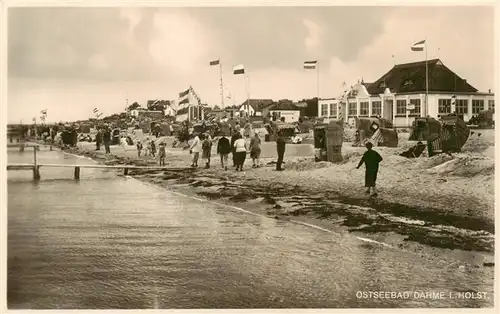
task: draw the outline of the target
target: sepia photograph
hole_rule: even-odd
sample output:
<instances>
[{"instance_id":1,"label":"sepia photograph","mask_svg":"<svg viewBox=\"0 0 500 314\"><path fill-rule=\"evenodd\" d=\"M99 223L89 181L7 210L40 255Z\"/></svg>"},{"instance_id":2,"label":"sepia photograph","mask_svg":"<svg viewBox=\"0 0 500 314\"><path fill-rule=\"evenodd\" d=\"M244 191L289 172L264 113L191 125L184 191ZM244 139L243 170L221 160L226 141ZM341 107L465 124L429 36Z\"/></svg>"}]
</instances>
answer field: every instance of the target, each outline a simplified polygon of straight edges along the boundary
<instances>
[{"instance_id":1,"label":"sepia photograph","mask_svg":"<svg viewBox=\"0 0 500 314\"><path fill-rule=\"evenodd\" d=\"M355 4L330 2L262 3L128 2L78 3L58 1L40 4L5 1L2 6L2 98L5 204L4 218L6 302L7 310L144 309L495 309L495 99L498 87L497 3L476 4L430 3Z\"/></svg>"}]
</instances>

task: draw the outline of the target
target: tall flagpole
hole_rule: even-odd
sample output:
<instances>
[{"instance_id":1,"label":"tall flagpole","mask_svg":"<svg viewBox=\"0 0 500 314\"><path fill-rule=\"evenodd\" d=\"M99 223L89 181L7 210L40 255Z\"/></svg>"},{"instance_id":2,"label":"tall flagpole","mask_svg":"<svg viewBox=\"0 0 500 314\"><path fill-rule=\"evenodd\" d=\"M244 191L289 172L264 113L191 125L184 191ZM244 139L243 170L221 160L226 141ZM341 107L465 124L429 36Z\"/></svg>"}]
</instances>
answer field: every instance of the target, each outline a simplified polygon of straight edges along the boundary
<instances>
[{"instance_id":1,"label":"tall flagpole","mask_svg":"<svg viewBox=\"0 0 500 314\"><path fill-rule=\"evenodd\" d=\"M319 60L318 60L316 65L317 73L317 98L319 102L320 89L319 84Z\"/></svg>"},{"instance_id":2,"label":"tall flagpole","mask_svg":"<svg viewBox=\"0 0 500 314\"><path fill-rule=\"evenodd\" d=\"M247 69L245 69L244 78L245 82L245 86L247 97L247 104L245 110L246 108L246 112L249 116L250 101L249 90L248 84L249 86L249 82L246 82L249 80L248 76Z\"/></svg>"},{"instance_id":3,"label":"tall flagpole","mask_svg":"<svg viewBox=\"0 0 500 314\"><path fill-rule=\"evenodd\" d=\"M428 64L427 41L427 37L425 37L425 56L426 74L426 87L425 106L425 115L427 118L428 114Z\"/></svg>"},{"instance_id":4,"label":"tall flagpole","mask_svg":"<svg viewBox=\"0 0 500 314\"><path fill-rule=\"evenodd\" d=\"M223 74L222 68L222 64L219 57L220 74L220 80L221 96L221 105L223 109L224 107L224 98L223 85L223 81L222 72Z\"/></svg>"}]
</instances>

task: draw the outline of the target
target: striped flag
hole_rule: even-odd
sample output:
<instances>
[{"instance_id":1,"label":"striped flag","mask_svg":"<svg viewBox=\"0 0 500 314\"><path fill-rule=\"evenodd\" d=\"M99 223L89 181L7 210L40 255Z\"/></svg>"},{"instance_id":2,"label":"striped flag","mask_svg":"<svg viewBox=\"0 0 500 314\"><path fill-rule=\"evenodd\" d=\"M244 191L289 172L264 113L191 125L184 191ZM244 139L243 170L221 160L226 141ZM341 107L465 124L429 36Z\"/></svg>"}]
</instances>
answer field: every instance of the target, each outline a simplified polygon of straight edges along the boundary
<instances>
[{"instance_id":1,"label":"striped flag","mask_svg":"<svg viewBox=\"0 0 500 314\"><path fill-rule=\"evenodd\" d=\"M41 114L43 115L47 115L47 109L43 109L45 110L41 110Z\"/></svg>"},{"instance_id":2,"label":"striped flag","mask_svg":"<svg viewBox=\"0 0 500 314\"><path fill-rule=\"evenodd\" d=\"M210 61L210 66L220 65L218 64L220 64L220 60L218 59L219 60Z\"/></svg>"},{"instance_id":3,"label":"striped flag","mask_svg":"<svg viewBox=\"0 0 500 314\"><path fill-rule=\"evenodd\" d=\"M317 64L317 61L305 61L304 64L304 69L315 69Z\"/></svg>"},{"instance_id":4,"label":"striped flag","mask_svg":"<svg viewBox=\"0 0 500 314\"><path fill-rule=\"evenodd\" d=\"M234 75L243 74L245 73L244 65L240 64L241 65L234 66L233 69L233 73Z\"/></svg>"},{"instance_id":5,"label":"striped flag","mask_svg":"<svg viewBox=\"0 0 500 314\"><path fill-rule=\"evenodd\" d=\"M94 114L96 114L100 111L96 108L94 108L93 111Z\"/></svg>"},{"instance_id":6,"label":"striped flag","mask_svg":"<svg viewBox=\"0 0 500 314\"><path fill-rule=\"evenodd\" d=\"M188 95L190 91L189 87L188 89L180 93L179 94L179 98L182 98Z\"/></svg>"},{"instance_id":7,"label":"striped flag","mask_svg":"<svg viewBox=\"0 0 500 314\"><path fill-rule=\"evenodd\" d=\"M422 51L424 50L425 42L427 41L423 40L421 41L420 41L414 44L411 48L412 51Z\"/></svg>"}]
</instances>

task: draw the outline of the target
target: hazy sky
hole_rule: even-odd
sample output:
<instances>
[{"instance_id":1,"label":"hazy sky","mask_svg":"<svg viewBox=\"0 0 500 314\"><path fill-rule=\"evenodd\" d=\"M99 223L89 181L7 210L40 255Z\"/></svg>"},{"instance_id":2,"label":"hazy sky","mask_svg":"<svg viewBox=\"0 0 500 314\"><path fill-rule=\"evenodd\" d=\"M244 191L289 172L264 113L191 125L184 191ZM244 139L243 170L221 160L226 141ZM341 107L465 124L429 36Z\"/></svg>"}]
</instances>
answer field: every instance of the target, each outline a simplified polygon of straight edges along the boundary
<instances>
[{"instance_id":1,"label":"hazy sky","mask_svg":"<svg viewBox=\"0 0 500 314\"><path fill-rule=\"evenodd\" d=\"M147 99L177 99L178 93L192 85L203 101L212 104L220 104L219 67L209 67L209 61L221 58L226 95L232 94L235 102L240 103L247 98L242 75L232 76L232 66L243 63L249 76L250 98L297 99L316 96L316 71L303 70L303 61L320 59L320 97L336 97L344 80L350 85L362 77L367 82L376 80L396 63L424 60L426 54L409 50L412 44L427 37L429 58L439 57L445 64L482 92L493 88L493 10L487 7L394 7L234 8L10 8L8 12L8 122L29 121L43 109L48 109L48 120L53 121L88 118L95 106L107 115L123 109L127 99L143 104Z\"/></svg>"}]
</instances>

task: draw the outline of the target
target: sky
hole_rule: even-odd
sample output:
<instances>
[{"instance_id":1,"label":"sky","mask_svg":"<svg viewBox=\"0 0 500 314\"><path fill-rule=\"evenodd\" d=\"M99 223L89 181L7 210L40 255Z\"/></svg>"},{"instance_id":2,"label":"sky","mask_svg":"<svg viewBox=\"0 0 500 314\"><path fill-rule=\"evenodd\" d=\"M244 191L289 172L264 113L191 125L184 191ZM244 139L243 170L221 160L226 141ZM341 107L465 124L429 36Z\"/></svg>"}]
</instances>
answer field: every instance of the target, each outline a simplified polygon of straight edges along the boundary
<instances>
[{"instance_id":1,"label":"sky","mask_svg":"<svg viewBox=\"0 0 500 314\"><path fill-rule=\"evenodd\" d=\"M350 86L362 79L366 82L373 82L388 71L394 64L425 60L424 52L413 52L409 49L415 42L427 38L429 59L439 57L444 64L481 91L494 90L494 11L488 7L275 7L147 8L129 7L101 8L8 8L8 52L8 122L29 121L47 108L47 121L54 122L89 118L96 107L106 115L123 111L127 103L139 102L144 105L148 99L172 100L191 85L204 103L220 105L220 68L208 65L210 61L221 59L225 96L224 104L241 103L248 97L298 100L317 96L317 71L303 69L303 61L319 60L319 93L321 98L337 97L344 81ZM244 64L248 80L243 75L232 75L232 66Z\"/></svg>"}]
</instances>

